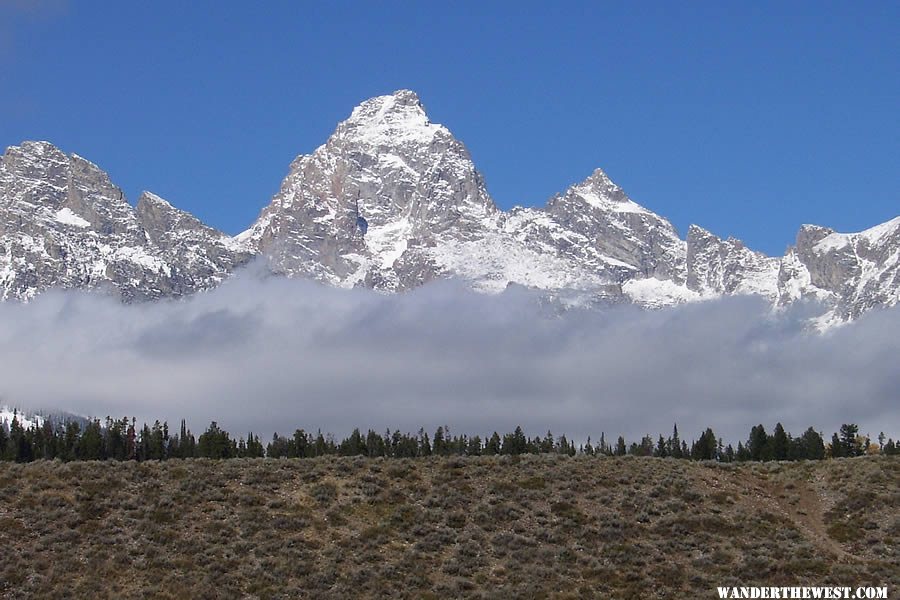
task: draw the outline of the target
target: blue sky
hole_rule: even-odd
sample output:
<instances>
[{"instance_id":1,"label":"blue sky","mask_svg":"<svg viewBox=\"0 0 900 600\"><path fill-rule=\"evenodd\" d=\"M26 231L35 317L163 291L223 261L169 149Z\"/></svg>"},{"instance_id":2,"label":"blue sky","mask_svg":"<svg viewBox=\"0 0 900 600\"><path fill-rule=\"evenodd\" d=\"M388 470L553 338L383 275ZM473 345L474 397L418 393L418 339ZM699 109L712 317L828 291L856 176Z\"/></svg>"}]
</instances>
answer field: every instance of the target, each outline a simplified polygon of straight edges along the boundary
<instances>
[{"instance_id":1,"label":"blue sky","mask_svg":"<svg viewBox=\"0 0 900 600\"><path fill-rule=\"evenodd\" d=\"M274 193L294 156L317 148L359 101L400 88L416 89L434 121L445 124L466 143L499 206L538 205L600 166L638 202L671 219L682 234L691 222L773 254L782 253L802 223L813 222L845 231L859 230L900 215L900 39L898 2L377 2L118 2L47 0L0 0L0 146L42 138L99 163L134 202L141 189L150 189L231 234L248 226Z\"/></svg>"}]
</instances>

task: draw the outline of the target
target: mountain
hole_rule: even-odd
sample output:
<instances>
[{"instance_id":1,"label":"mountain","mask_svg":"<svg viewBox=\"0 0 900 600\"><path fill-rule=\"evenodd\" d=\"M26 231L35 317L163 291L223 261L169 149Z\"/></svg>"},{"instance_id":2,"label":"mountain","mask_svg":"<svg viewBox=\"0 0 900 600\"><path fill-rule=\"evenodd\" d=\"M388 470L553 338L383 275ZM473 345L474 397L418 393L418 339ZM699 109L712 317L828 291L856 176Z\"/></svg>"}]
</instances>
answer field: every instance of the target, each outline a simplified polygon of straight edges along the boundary
<instances>
[{"instance_id":1,"label":"mountain","mask_svg":"<svg viewBox=\"0 0 900 600\"><path fill-rule=\"evenodd\" d=\"M203 224L154 195L145 192L135 209L126 201L123 194L96 165L75 154L67 155L47 142L24 142L21 146L8 148L0 160L0 298L26 300L49 288L105 288L120 295L125 300L144 300L181 295L212 287L221 281L229 271L249 258L231 238Z\"/></svg>"},{"instance_id":2,"label":"mountain","mask_svg":"<svg viewBox=\"0 0 900 600\"><path fill-rule=\"evenodd\" d=\"M407 290L437 278L455 277L466 280L477 290L494 293L515 285L538 289L569 304L628 303L657 307L731 294L758 294L780 307L806 298L823 302L827 310L819 324L850 320L875 307L895 305L900 297L900 217L860 233L842 234L820 227L805 225L784 257L768 257L731 238L724 240L698 226L691 226L683 240L669 221L630 199L601 169L549 200L543 208L497 209L465 146L444 126L431 122L415 92L405 90L363 101L320 148L293 161L278 193L247 230L231 238L146 191L133 208L99 168L77 155L66 155L47 142L28 142L9 148L0 160L0 293L3 299L28 299L50 287L83 288L109 287L127 301L183 295L213 287L254 256L264 257L273 272L292 277L307 277L340 287L362 286L389 293Z\"/></svg>"},{"instance_id":3,"label":"mountain","mask_svg":"<svg viewBox=\"0 0 900 600\"><path fill-rule=\"evenodd\" d=\"M11 407L5 404L0 404L0 429L2 429L8 434L14 420L18 422L24 429L29 429L32 427L42 428L48 420L52 425L64 425L69 422L75 422L82 426L86 425L89 421L86 417L79 415L62 411L38 411L24 410L17 407Z\"/></svg>"}]
</instances>

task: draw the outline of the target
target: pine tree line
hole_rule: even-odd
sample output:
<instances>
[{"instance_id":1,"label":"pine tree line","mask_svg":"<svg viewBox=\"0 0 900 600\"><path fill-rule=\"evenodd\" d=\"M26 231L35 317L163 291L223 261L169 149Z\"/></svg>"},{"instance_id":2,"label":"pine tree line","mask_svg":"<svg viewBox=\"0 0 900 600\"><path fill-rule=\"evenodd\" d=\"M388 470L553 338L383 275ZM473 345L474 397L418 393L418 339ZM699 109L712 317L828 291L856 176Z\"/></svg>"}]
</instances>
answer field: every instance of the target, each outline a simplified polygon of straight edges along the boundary
<instances>
[{"instance_id":1,"label":"pine tree line","mask_svg":"<svg viewBox=\"0 0 900 600\"><path fill-rule=\"evenodd\" d=\"M549 431L542 437L528 438L520 427L502 436L496 432L483 439L479 436L451 435L449 427L438 427L431 438L422 428L417 434L386 430L382 435L370 429L364 436L358 428L338 443L332 435L298 429L289 437L276 434L265 447L254 433L235 439L214 421L196 440L183 419L178 433L170 433L168 423L157 421L138 429L134 418L90 420L83 426L77 422L53 423L48 421L25 429L14 415L12 424L0 423L0 460L23 462L35 460L162 460L184 458L310 458L327 455L402 458L437 456L457 456L547 454L601 456L648 456L693 460L736 461L815 460L873 454L900 455L900 444L879 434L877 445L859 434L857 424L845 424L834 434L829 445L811 426L800 437L794 437L778 423L770 436L761 424L753 427L746 442L739 442L736 449L723 443L709 427L689 444L680 438L676 424L668 439L660 435L656 442L648 435L630 444L620 435L614 444L607 443L604 432L596 444L588 438L585 444L577 446L564 435L556 437Z\"/></svg>"}]
</instances>

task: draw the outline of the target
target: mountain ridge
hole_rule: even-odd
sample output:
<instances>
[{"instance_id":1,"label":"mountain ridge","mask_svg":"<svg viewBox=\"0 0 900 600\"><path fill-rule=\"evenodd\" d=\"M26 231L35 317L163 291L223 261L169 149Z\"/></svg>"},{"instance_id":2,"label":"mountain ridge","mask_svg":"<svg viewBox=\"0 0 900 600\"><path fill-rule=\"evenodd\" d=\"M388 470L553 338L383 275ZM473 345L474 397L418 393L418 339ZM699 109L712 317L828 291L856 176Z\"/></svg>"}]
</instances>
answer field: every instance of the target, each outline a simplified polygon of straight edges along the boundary
<instances>
[{"instance_id":1,"label":"mountain ridge","mask_svg":"<svg viewBox=\"0 0 900 600\"><path fill-rule=\"evenodd\" d=\"M226 235L150 192L143 192L134 208L98 166L75 154L67 155L48 142L28 142L9 147L0 159L0 298L26 300L51 287L80 288L109 287L128 301L180 296L215 287L254 256L263 256L273 272L291 277L306 277L341 287L366 287L385 292L405 291L435 279L458 276L480 291L499 292L511 284L537 288L578 306L622 301L652 308L732 294L759 294L778 307L809 298L827 305L821 324L851 320L877 306L893 306L900 298L900 217L856 233L844 234L816 225L801 226L795 242L782 257L770 257L733 238L723 239L694 224L682 239L670 221L634 201L599 168L540 207L514 207L506 212L497 208L465 146L445 126L431 122L418 96L407 89L361 102L320 147L293 160L278 192L247 230L235 236Z\"/></svg>"}]
</instances>

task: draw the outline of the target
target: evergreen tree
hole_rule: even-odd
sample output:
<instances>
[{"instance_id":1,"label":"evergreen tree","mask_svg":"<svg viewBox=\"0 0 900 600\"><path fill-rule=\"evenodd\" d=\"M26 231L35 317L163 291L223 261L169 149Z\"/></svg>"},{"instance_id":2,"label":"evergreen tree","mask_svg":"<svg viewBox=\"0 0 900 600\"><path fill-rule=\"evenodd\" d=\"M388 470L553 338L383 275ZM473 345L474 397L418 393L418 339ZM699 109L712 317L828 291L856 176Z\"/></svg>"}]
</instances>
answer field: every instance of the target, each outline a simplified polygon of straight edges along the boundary
<instances>
[{"instance_id":1,"label":"evergreen tree","mask_svg":"<svg viewBox=\"0 0 900 600\"><path fill-rule=\"evenodd\" d=\"M481 455L482 451L482 441L480 436L476 435L469 438L466 451L466 454L470 456L476 456Z\"/></svg>"},{"instance_id":2,"label":"evergreen tree","mask_svg":"<svg viewBox=\"0 0 900 600\"><path fill-rule=\"evenodd\" d=\"M365 445L367 455L371 458L385 456L385 443L383 438L373 430L370 429L367 434Z\"/></svg>"},{"instance_id":3,"label":"evergreen tree","mask_svg":"<svg viewBox=\"0 0 900 600\"><path fill-rule=\"evenodd\" d=\"M484 454L489 456L494 455L500 454L501 448L501 440L498 433L495 430L485 445Z\"/></svg>"},{"instance_id":4,"label":"evergreen tree","mask_svg":"<svg viewBox=\"0 0 900 600\"><path fill-rule=\"evenodd\" d=\"M593 456L594 454L594 448L591 442L591 439L589 435L586 442L586 443L583 449L583 453L588 456Z\"/></svg>"},{"instance_id":5,"label":"evergreen tree","mask_svg":"<svg viewBox=\"0 0 900 600\"><path fill-rule=\"evenodd\" d=\"M750 454L750 460L759 461L770 460L771 454L771 448L769 445L769 438L763 425L761 424L752 427L747 446Z\"/></svg>"},{"instance_id":6,"label":"evergreen tree","mask_svg":"<svg viewBox=\"0 0 900 600\"><path fill-rule=\"evenodd\" d=\"M78 460L78 447L81 435L81 429L79 425L76 421L70 421L66 423L60 454L61 458L66 461Z\"/></svg>"},{"instance_id":7,"label":"evergreen tree","mask_svg":"<svg viewBox=\"0 0 900 600\"><path fill-rule=\"evenodd\" d=\"M864 453L864 449L858 439L858 426L855 424L843 424L840 429L840 443L842 447L842 456L851 457L860 456Z\"/></svg>"},{"instance_id":8,"label":"evergreen tree","mask_svg":"<svg viewBox=\"0 0 900 600\"><path fill-rule=\"evenodd\" d=\"M501 454L510 455L518 455L526 453L528 444L526 437L521 427L518 425L513 433L504 435L501 447ZM567 446L565 450L569 450Z\"/></svg>"},{"instance_id":9,"label":"evergreen tree","mask_svg":"<svg viewBox=\"0 0 900 600\"><path fill-rule=\"evenodd\" d=\"M77 455L80 460L101 460L105 458L103 455L103 440L101 426L99 420L94 420L87 423L81 434L78 444Z\"/></svg>"},{"instance_id":10,"label":"evergreen tree","mask_svg":"<svg viewBox=\"0 0 900 600\"><path fill-rule=\"evenodd\" d=\"M747 461L751 459L750 453L742 443L738 441L738 445L735 457L736 460L742 462Z\"/></svg>"},{"instance_id":11,"label":"evergreen tree","mask_svg":"<svg viewBox=\"0 0 900 600\"><path fill-rule=\"evenodd\" d=\"M838 434L839 433L834 433L832 437L830 448L831 448L831 458L842 458L847 456L844 446Z\"/></svg>"},{"instance_id":12,"label":"evergreen tree","mask_svg":"<svg viewBox=\"0 0 900 600\"><path fill-rule=\"evenodd\" d=\"M126 454L129 460L133 460L137 458L137 444L136 421L133 416L126 433Z\"/></svg>"},{"instance_id":13,"label":"evergreen tree","mask_svg":"<svg viewBox=\"0 0 900 600\"><path fill-rule=\"evenodd\" d=\"M900 453L900 447L896 444L892 438L889 438L882 449L882 454L888 456L892 456Z\"/></svg>"},{"instance_id":14,"label":"evergreen tree","mask_svg":"<svg viewBox=\"0 0 900 600\"><path fill-rule=\"evenodd\" d=\"M666 458L669 454L668 446L664 437L660 433L654 453L655 456L661 458Z\"/></svg>"},{"instance_id":15,"label":"evergreen tree","mask_svg":"<svg viewBox=\"0 0 900 600\"><path fill-rule=\"evenodd\" d=\"M265 449L257 436L256 436L252 432L248 433L244 456L251 458L261 458L265 456Z\"/></svg>"},{"instance_id":16,"label":"evergreen tree","mask_svg":"<svg viewBox=\"0 0 900 600\"><path fill-rule=\"evenodd\" d=\"M273 435L272 441L267 446L266 451L266 455L271 458L285 458L289 456L289 445L288 440L276 432Z\"/></svg>"},{"instance_id":17,"label":"evergreen tree","mask_svg":"<svg viewBox=\"0 0 900 600\"><path fill-rule=\"evenodd\" d=\"M540 449L542 453L552 453L554 450L554 437L550 430L548 430L546 435L541 442L541 447Z\"/></svg>"},{"instance_id":18,"label":"evergreen tree","mask_svg":"<svg viewBox=\"0 0 900 600\"><path fill-rule=\"evenodd\" d=\"M420 428L419 435L419 456L432 456L432 447L428 435L424 430L425 429Z\"/></svg>"},{"instance_id":19,"label":"evergreen tree","mask_svg":"<svg viewBox=\"0 0 900 600\"><path fill-rule=\"evenodd\" d=\"M711 428L707 428L701 435L697 441L692 445L691 456L692 460L716 460L718 457L718 442Z\"/></svg>"},{"instance_id":20,"label":"evergreen tree","mask_svg":"<svg viewBox=\"0 0 900 600\"><path fill-rule=\"evenodd\" d=\"M213 421L205 432L200 435L197 444L197 452L199 457L214 459L222 459L231 458L236 455L236 444L227 433L218 427L217 422Z\"/></svg>"},{"instance_id":21,"label":"evergreen tree","mask_svg":"<svg viewBox=\"0 0 900 600\"><path fill-rule=\"evenodd\" d=\"M354 429L349 437L343 440L339 446L339 454L344 456L367 455L366 445L358 428L354 428Z\"/></svg>"},{"instance_id":22,"label":"evergreen tree","mask_svg":"<svg viewBox=\"0 0 900 600\"><path fill-rule=\"evenodd\" d=\"M320 430L318 430L315 442L314 456L325 456L328 452L328 444L326 439Z\"/></svg>"},{"instance_id":23,"label":"evergreen tree","mask_svg":"<svg viewBox=\"0 0 900 600\"><path fill-rule=\"evenodd\" d=\"M803 459L814 460L821 460L825 458L825 447L823 437L810 426L801 437L801 445L803 449Z\"/></svg>"},{"instance_id":24,"label":"evergreen tree","mask_svg":"<svg viewBox=\"0 0 900 600\"><path fill-rule=\"evenodd\" d=\"M10 425L9 442L12 460L22 463L32 461L34 457L32 445L26 434L26 432L19 420L17 415L14 410L13 420Z\"/></svg>"},{"instance_id":25,"label":"evergreen tree","mask_svg":"<svg viewBox=\"0 0 900 600\"><path fill-rule=\"evenodd\" d=\"M724 462L730 463L735 461L736 454L734 449L731 444L728 444L725 449L722 458Z\"/></svg>"},{"instance_id":26,"label":"evergreen tree","mask_svg":"<svg viewBox=\"0 0 900 600\"><path fill-rule=\"evenodd\" d=\"M682 445L679 436L676 422L673 427L673 433L669 440L669 454L675 458L684 458L684 454L682 451Z\"/></svg>"},{"instance_id":27,"label":"evergreen tree","mask_svg":"<svg viewBox=\"0 0 900 600\"><path fill-rule=\"evenodd\" d=\"M432 449L434 455L443 456L448 453L444 435L444 428L439 425L434 434L433 440Z\"/></svg>"},{"instance_id":28,"label":"evergreen tree","mask_svg":"<svg viewBox=\"0 0 900 600\"><path fill-rule=\"evenodd\" d=\"M780 461L787 460L790 443L788 436L780 422L776 424L770 443L772 447L772 459Z\"/></svg>"}]
</instances>

